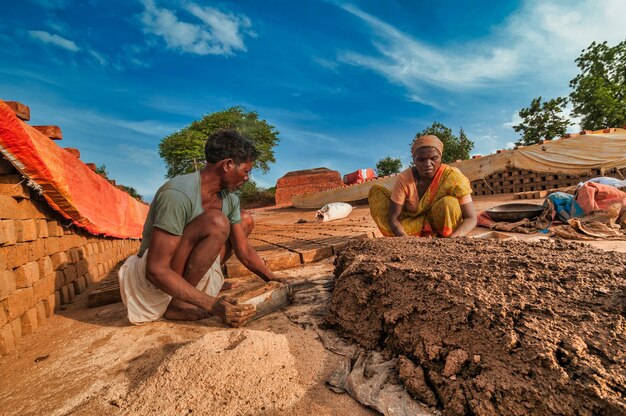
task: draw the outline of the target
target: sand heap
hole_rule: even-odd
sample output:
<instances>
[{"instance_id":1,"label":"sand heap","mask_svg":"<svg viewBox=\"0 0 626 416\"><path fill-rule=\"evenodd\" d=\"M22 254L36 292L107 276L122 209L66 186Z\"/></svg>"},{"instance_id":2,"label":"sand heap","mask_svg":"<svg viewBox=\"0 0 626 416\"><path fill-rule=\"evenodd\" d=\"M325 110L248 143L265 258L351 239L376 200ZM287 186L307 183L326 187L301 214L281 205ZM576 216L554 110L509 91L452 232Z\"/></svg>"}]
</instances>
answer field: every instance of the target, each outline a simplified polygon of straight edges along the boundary
<instances>
[{"instance_id":1,"label":"sand heap","mask_svg":"<svg viewBox=\"0 0 626 416\"><path fill-rule=\"evenodd\" d=\"M212 415L256 415L264 412L285 411L297 402L305 394L299 383L293 355L289 351L288 341L285 336L262 331L246 330L233 330L208 333L203 337L178 349L170 356L144 381L136 389L130 390L126 402L121 405L126 414L148 414L171 415L193 414Z\"/></svg>"},{"instance_id":2,"label":"sand heap","mask_svg":"<svg viewBox=\"0 0 626 416\"><path fill-rule=\"evenodd\" d=\"M412 237L353 242L336 259L336 280L328 321L338 326L341 332L368 349L382 349L386 356L399 356L398 365L399 376L411 394L426 404L440 408L447 415L517 415L540 414L579 415L626 415L626 254L603 252L578 243L552 242L532 243L470 239L440 240L417 240Z\"/></svg>"}]
</instances>

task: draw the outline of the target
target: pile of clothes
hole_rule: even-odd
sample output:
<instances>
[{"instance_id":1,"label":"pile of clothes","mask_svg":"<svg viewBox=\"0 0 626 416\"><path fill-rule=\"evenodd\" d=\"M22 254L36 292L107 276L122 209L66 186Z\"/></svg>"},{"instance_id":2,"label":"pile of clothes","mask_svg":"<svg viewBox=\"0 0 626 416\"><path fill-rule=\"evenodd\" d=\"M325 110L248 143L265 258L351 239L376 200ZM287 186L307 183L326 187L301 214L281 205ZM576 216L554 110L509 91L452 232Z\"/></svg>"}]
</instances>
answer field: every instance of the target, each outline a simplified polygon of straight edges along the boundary
<instances>
[{"instance_id":1,"label":"pile of clothes","mask_svg":"<svg viewBox=\"0 0 626 416\"><path fill-rule=\"evenodd\" d=\"M485 211L481 212L478 217L478 225L495 230L508 232L531 233L537 232L567 239L586 240L603 239L626 240L626 180L619 180L614 178L600 177L579 184L573 194L558 192L548 195L544 203L544 210L540 216L533 220L526 218L520 221L511 223L493 221Z\"/></svg>"}]
</instances>

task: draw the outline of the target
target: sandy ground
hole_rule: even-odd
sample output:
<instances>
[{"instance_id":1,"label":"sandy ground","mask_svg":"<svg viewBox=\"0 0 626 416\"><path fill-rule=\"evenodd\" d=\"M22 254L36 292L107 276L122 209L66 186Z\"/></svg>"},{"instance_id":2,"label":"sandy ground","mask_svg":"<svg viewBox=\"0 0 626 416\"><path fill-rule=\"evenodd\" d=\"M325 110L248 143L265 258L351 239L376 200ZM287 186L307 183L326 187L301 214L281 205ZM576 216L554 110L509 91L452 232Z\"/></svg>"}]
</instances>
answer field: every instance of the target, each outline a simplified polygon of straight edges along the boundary
<instances>
[{"instance_id":1,"label":"sandy ground","mask_svg":"<svg viewBox=\"0 0 626 416\"><path fill-rule=\"evenodd\" d=\"M228 400L243 404L234 409L226 403L221 408L223 414L258 414L371 415L376 413L366 409L346 395L333 393L324 383L342 358L324 349L316 331L316 324L298 318L311 312L317 306L293 305L259 319L247 325L248 334L238 335L213 318L193 323L157 322L139 327L129 326L121 303L91 309L87 308L87 295L97 286L92 286L86 294L79 296L69 309L57 314L35 332L23 339L16 351L0 358L0 415L42 414L62 415L123 414L138 414L139 402L158 390L159 383L179 383L176 387L181 395L186 392L184 381L195 381L195 385L189 387L193 397L169 397L172 406L162 414L180 414L185 409L200 414L214 408L205 404L209 401ZM190 370L209 373L213 392L198 394L198 384L208 380L183 374L168 375L172 363L180 363L197 354L218 354L228 356L226 362L249 362L250 357L256 357L261 364L237 369L240 380L245 381L241 388L229 377L230 371L215 360L198 361ZM257 223L293 224L302 219L314 221L314 211L289 208L265 208L253 210ZM333 258L278 273L297 281L304 279L320 279L332 282ZM508 197L478 198L476 204L478 210L509 201ZM601 249L626 252L626 242L590 242ZM264 380L268 383L285 385L283 390L273 390L268 385L252 388L253 380ZM368 216L368 206L357 206L351 216ZM267 357L259 352L259 344L268 346ZM475 229L473 235L485 233L487 229ZM275 399L267 401L262 397L265 392ZM531 236L519 235L520 240Z\"/></svg>"}]
</instances>

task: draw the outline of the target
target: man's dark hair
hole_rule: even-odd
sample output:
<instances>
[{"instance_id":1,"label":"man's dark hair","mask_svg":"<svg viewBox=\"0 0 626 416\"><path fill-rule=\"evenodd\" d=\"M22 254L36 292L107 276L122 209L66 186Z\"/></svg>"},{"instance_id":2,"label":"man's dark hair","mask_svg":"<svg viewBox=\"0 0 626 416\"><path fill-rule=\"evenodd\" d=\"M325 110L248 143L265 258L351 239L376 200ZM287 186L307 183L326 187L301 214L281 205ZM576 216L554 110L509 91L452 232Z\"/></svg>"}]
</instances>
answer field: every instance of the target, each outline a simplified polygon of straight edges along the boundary
<instances>
[{"instance_id":1,"label":"man's dark hair","mask_svg":"<svg viewBox=\"0 0 626 416\"><path fill-rule=\"evenodd\" d=\"M220 161L228 158L232 158L236 164L251 162L255 161L259 154L253 144L240 133L233 129L223 129L215 132L208 137L205 146L205 156L207 163L215 164Z\"/></svg>"}]
</instances>

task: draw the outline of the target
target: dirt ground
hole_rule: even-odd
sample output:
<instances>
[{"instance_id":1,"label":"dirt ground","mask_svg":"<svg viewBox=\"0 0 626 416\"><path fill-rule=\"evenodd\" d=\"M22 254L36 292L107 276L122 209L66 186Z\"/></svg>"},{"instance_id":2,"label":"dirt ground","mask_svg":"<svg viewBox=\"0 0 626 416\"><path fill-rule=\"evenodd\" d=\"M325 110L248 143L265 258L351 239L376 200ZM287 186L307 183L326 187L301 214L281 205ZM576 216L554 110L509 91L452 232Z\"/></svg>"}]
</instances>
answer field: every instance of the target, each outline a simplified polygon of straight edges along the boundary
<instances>
[{"instance_id":1,"label":"dirt ground","mask_svg":"<svg viewBox=\"0 0 626 416\"><path fill-rule=\"evenodd\" d=\"M319 329L333 285L333 257L322 261L278 272L293 282L296 290L293 304L247 325L243 331L226 327L213 318L193 323L161 321L138 327L128 325L123 305L119 303L91 309L87 307L87 295L98 286L92 286L67 309L57 314L32 334L23 339L17 350L0 358L0 415L49 414L53 415L140 414L145 408L164 414L193 413L197 414L322 415L372 415L376 413L363 407L345 394L335 394L324 384L342 358L325 349L320 340ZM252 211L258 224L296 224L299 220L314 221L315 210L264 208ZM358 206L345 221L362 221L369 216L367 206ZM488 199L477 197L476 204L478 210L507 201L505 197ZM626 251L625 242L591 242L605 250ZM475 229L473 235L485 233L487 229ZM533 236L519 235L520 240ZM154 394L168 390L168 394Z\"/></svg>"},{"instance_id":2,"label":"dirt ground","mask_svg":"<svg viewBox=\"0 0 626 416\"><path fill-rule=\"evenodd\" d=\"M385 355L399 357L400 377L411 394L426 404L442 409L445 415L523 415L530 414L589 415L626 415L626 254L604 252L582 244L559 241L528 242L475 239L434 239L417 241L413 238L361 240L350 244L337 256L335 284L328 320L366 349L382 349Z\"/></svg>"}]
</instances>

